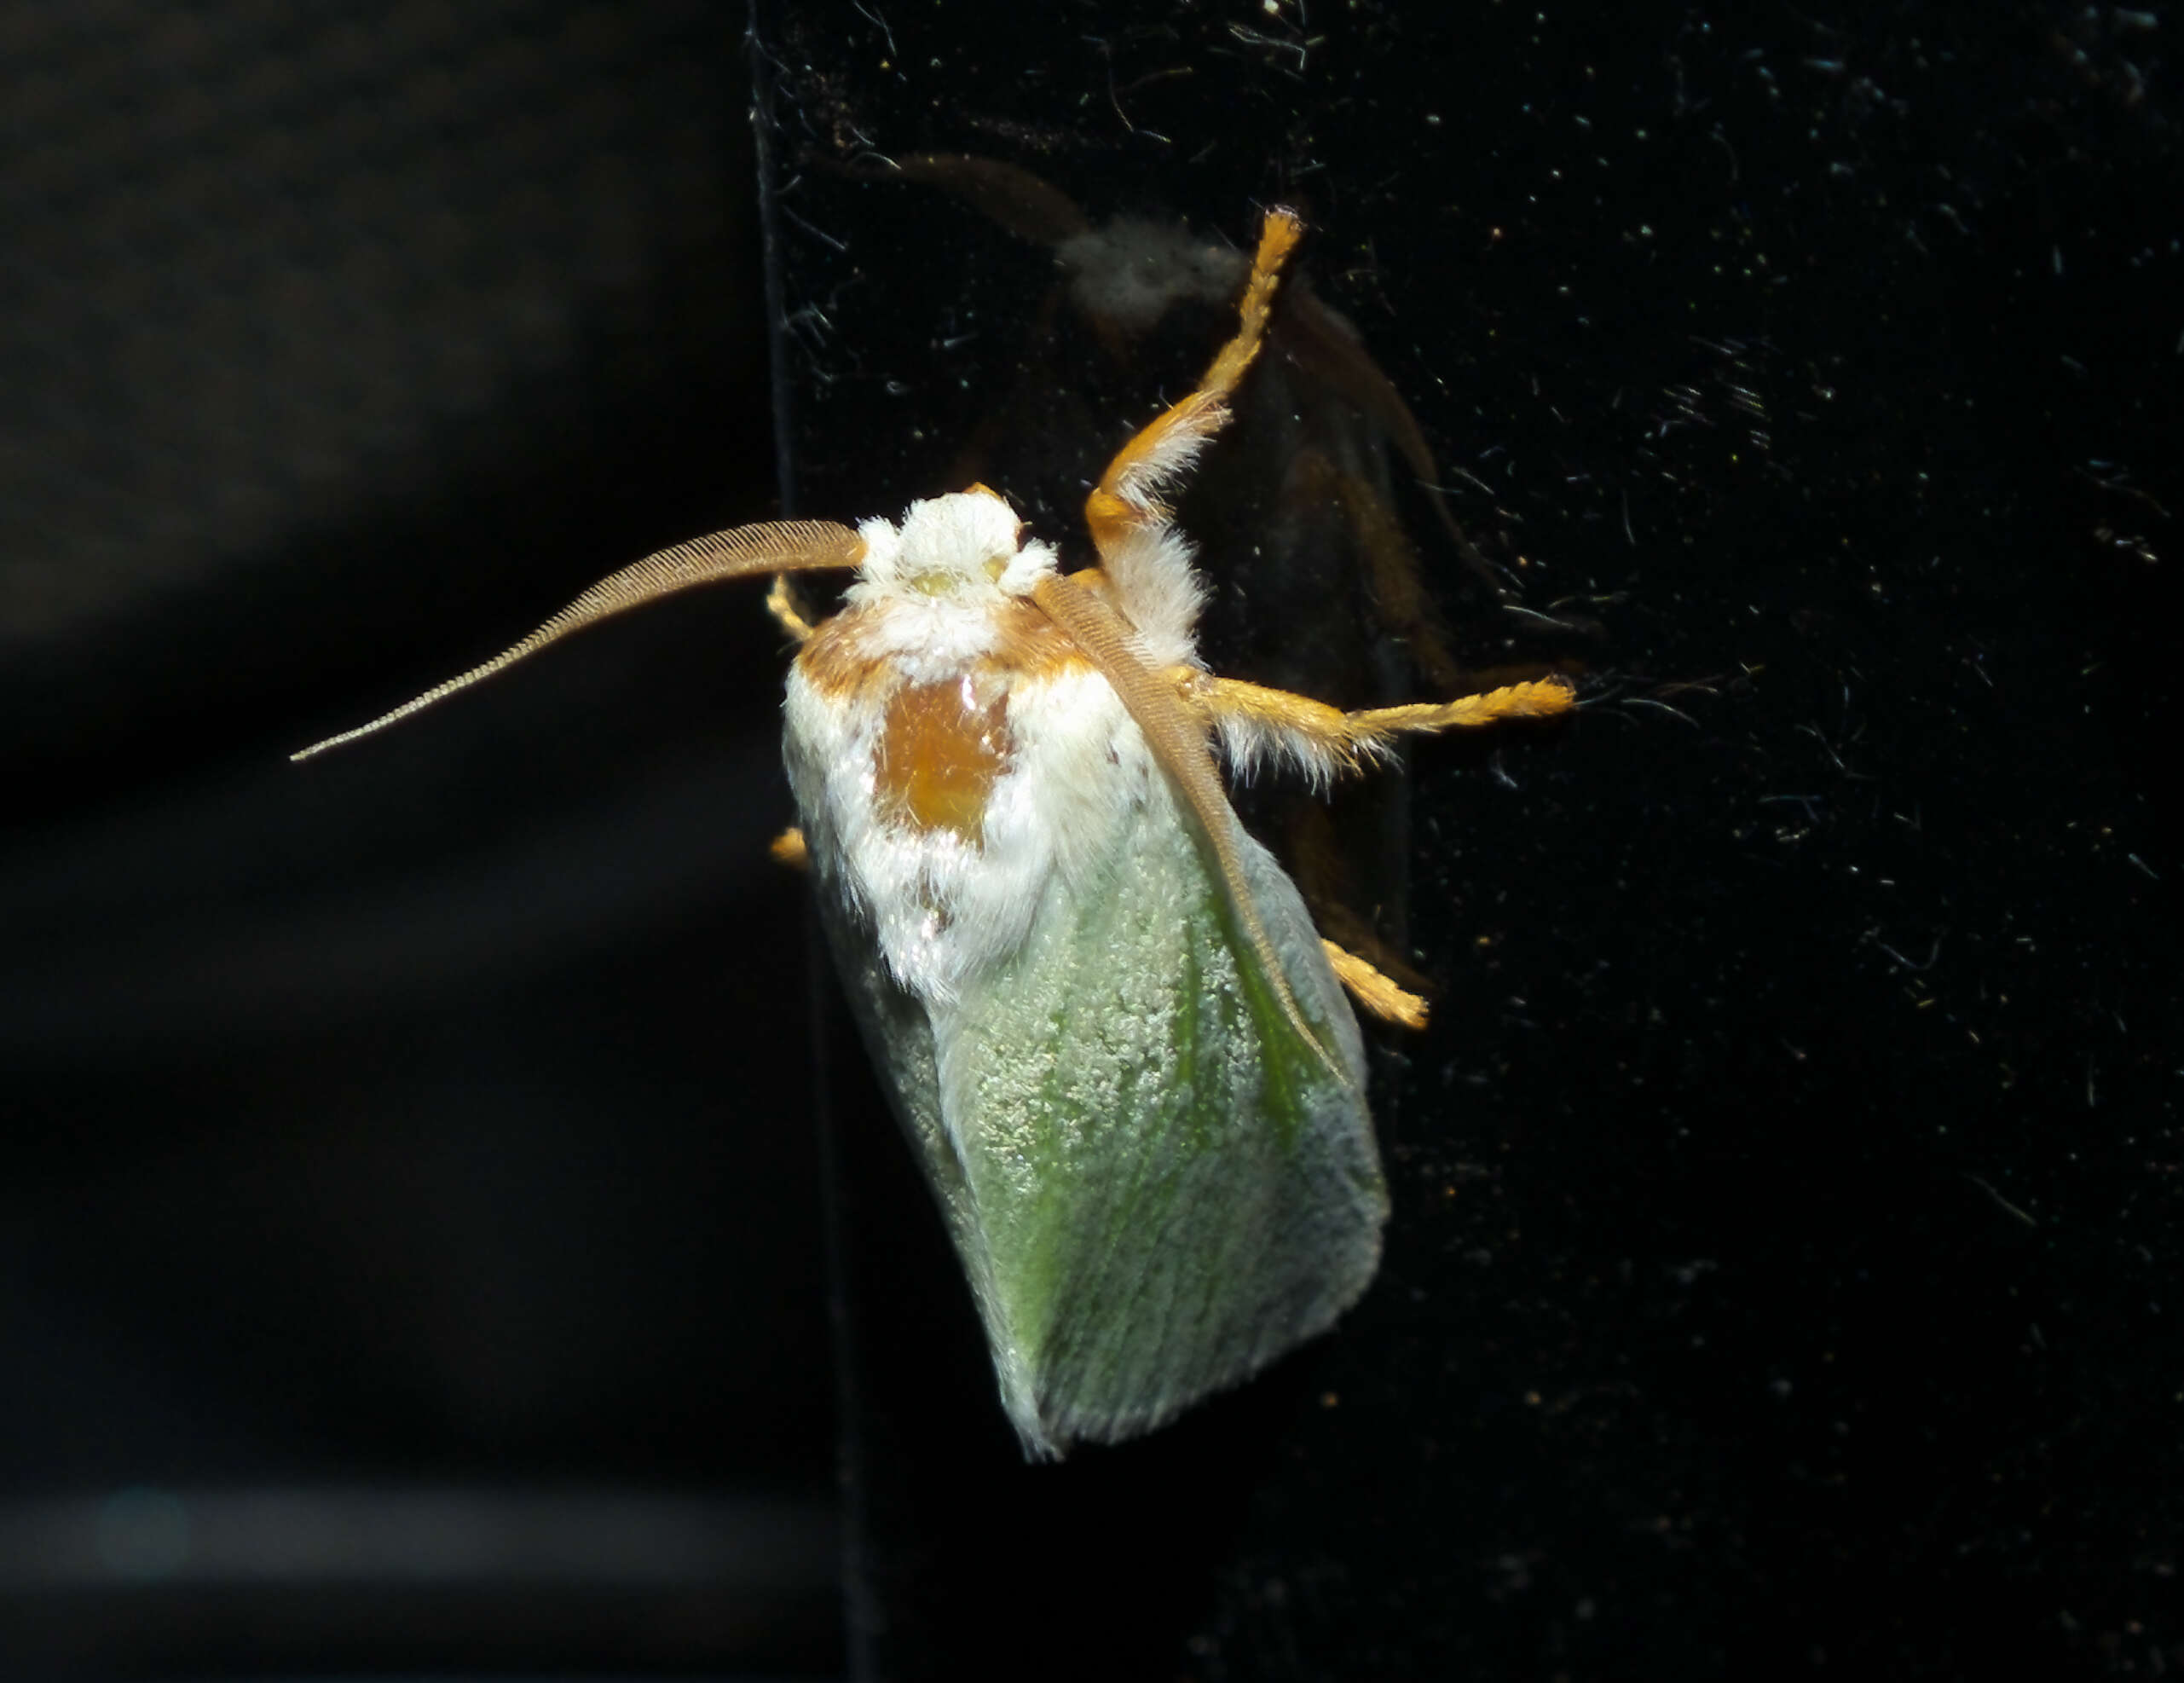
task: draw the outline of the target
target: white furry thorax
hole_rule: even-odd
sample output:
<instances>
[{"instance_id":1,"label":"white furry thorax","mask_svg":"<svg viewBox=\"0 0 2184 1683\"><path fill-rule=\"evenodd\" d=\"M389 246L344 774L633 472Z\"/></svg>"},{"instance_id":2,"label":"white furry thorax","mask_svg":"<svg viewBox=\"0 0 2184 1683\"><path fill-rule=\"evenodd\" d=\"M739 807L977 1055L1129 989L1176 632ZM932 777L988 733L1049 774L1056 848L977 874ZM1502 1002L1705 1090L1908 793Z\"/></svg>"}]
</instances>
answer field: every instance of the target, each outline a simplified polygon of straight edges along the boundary
<instances>
[{"instance_id":1,"label":"white furry thorax","mask_svg":"<svg viewBox=\"0 0 2184 1683\"><path fill-rule=\"evenodd\" d=\"M1099 892L1130 825L1157 807L1168 823L1170 795L1133 720L1103 676L1082 659L1026 664L1020 634L1013 640L1002 622L1058 565L1048 545L1022 541L1020 524L1006 502L982 489L912 504L900 527L875 518L858 528L868 550L842 613L820 628L791 671L786 702L785 758L811 853L824 885L872 928L891 975L910 992L944 1008L1020 951L1049 895ZM890 708L910 688L960 697L965 719L996 718L988 738L1001 763L985 792L977 836L907 821L887 799L886 758Z\"/></svg>"}]
</instances>

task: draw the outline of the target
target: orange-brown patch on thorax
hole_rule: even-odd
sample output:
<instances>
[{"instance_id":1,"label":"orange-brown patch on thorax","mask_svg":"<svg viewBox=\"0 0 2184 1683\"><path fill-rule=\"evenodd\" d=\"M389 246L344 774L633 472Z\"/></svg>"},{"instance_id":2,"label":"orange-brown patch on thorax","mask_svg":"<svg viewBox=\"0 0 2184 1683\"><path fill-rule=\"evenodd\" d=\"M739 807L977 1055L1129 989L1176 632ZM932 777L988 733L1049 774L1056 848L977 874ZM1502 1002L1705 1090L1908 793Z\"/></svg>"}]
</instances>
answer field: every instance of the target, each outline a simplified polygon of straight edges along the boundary
<instances>
[{"instance_id":1,"label":"orange-brown patch on thorax","mask_svg":"<svg viewBox=\"0 0 2184 1683\"><path fill-rule=\"evenodd\" d=\"M946 829L975 847L982 844L984 815L993 784L1006 768L1010 751L1006 689L968 673L947 681L900 686L888 700L875 759L875 802L883 818L922 830Z\"/></svg>"},{"instance_id":2,"label":"orange-brown patch on thorax","mask_svg":"<svg viewBox=\"0 0 2184 1683\"><path fill-rule=\"evenodd\" d=\"M982 844L984 815L994 784L1006 771L1014 749L1007 710L1011 687L1023 679L1045 680L1091 665L1077 646L1034 603L1013 598L993 607L994 647L948 678L921 683L903 682L890 656L875 652L866 633L887 607L870 603L846 610L819 627L796 656L805 679L825 702L839 706L875 706L882 711L875 752L875 801L882 819L923 830L948 830L974 847Z\"/></svg>"}]
</instances>

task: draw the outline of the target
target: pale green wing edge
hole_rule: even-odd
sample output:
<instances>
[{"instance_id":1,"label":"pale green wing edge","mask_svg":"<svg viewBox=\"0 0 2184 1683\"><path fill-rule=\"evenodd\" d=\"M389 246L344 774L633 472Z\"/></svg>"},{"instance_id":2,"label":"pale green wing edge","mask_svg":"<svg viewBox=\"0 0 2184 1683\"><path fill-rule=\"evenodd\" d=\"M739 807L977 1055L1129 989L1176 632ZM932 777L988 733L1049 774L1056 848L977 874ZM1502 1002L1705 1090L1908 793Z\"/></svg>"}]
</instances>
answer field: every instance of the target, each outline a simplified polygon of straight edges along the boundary
<instances>
[{"instance_id":1,"label":"pale green wing edge","mask_svg":"<svg viewBox=\"0 0 2184 1683\"><path fill-rule=\"evenodd\" d=\"M1297 894L1268 853L1246 841L1245 876L1298 1004L1349 1075L1343 1080L1297 1035L1269 987L1239 955L1217 884L1174 814L1156 808L1135 818L1104 892L1073 896L1054 880L1020 953L948 1009L929 1012L887 980L866 937L829 907L837 957L968 1273L985 1322L1004 1403L1030 1455L1056 1455L1077 1440L1115 1442L1152 1431L1205 1396L1234 1385L1328 1326L1363 1293L1377 1267L1388 1203L1365 1101L1363 1057L1355 1025Z\"/></svg>"}]
</instances>

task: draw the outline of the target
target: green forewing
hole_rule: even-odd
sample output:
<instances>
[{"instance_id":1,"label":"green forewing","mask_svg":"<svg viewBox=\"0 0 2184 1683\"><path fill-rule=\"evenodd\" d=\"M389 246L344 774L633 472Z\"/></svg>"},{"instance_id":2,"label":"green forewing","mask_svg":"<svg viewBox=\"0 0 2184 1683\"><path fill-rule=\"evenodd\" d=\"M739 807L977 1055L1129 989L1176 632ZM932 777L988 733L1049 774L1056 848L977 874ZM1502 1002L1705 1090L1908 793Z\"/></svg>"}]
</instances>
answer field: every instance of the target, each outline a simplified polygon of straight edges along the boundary
<instances>
[{"instance_id":1,"label":"green forewing","mask_svg":"<svg viewBox=\"0 0 2184 1683\"><path fill-rule=\"evenodd\" d=\"M899 992L867 956L852 974L903 1115L947 1217L982 1310L1006 1404L1029 1450L1057 1455L1077 1437L1112 1441L1150 1430L1209 1392L1235 1384L1329 1323L1363 1291L1376 1265L1387 1205L1365 1102L1357 1030L1296 892L1265 851L1246 842L1246 877L1302 1011L1347 1078L1297 1033L1270 985L1235 947L1219 888L1186 830L1158 811L1136 818L1100 893L1073 894L1052 880L1026 946L951 1007L925 1009Z\"/></svg>"}]
</instances>

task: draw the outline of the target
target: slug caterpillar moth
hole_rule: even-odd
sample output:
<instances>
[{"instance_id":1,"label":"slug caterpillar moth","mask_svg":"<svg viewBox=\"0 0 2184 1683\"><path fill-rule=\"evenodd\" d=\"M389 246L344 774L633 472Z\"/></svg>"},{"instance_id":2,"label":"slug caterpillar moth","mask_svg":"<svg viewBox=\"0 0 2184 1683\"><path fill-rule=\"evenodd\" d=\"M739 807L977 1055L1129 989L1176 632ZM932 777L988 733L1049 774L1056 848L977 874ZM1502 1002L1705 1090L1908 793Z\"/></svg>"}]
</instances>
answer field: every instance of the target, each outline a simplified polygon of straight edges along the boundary
<instances>
[{"instance_id":1,"label":"slug caterpillar moth","mask_svg":"<svg viewBox=\"0 0 2184 1683\"><path fill-rule=\"evenodd\" d=\"M785 761L830 943L890 1096L943 1212L983 1319L1004 1406L1031 1457L1145 1434L1325 1329L1362 1293L1377 1268L1388 1202L1366 1103L1364 1055L1345 987L1377 1015L1422 1023L1423 1003L1318 934L1290 878L1236 821L1216 767L1288 766L1320 784L1385 760L1397 738L1570 709L1571 689L1551 679L1448 702L1345 713L1303 697L1209 674L1198 662L1193 630L1206 592L1163 500L1227 419L1230 396L1258 353L1298 221L1280 209L1267 215L1230 338L1194 390L1139 431L1106 468L1085 506L1099 566L1072 573L985 486L913 503L900 523L792 521L737 528L669 547L609 576L506 653L298 759L384 728L606 616L693 586L758 575L853 569L841 610L807 623L778 575L768 604L799 645L787 683Z\"/></svg>"}]
</instances>

